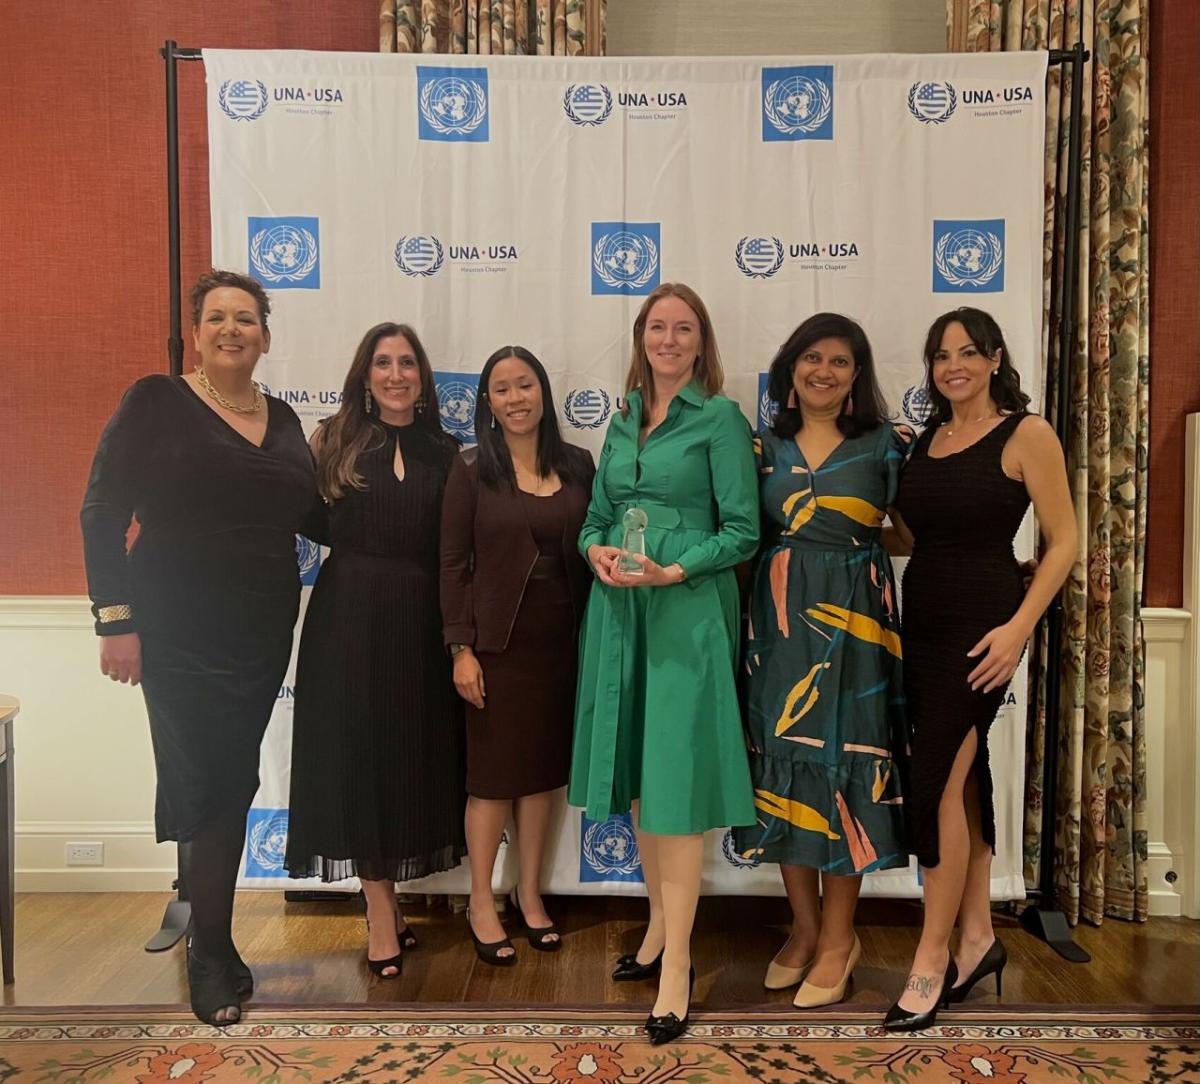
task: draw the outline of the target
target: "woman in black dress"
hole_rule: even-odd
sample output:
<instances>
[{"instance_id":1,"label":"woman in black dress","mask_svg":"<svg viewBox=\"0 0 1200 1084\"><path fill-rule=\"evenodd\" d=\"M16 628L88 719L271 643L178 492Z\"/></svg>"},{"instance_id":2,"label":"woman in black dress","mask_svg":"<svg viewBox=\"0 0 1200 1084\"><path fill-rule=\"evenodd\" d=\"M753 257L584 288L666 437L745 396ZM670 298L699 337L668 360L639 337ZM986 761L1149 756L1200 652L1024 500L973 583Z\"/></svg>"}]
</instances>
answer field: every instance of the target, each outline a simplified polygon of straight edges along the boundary
<instances>
[{"instance_id":1,"label":"woman in black dress","mask_svg":"<svg viewBox=\"0 0 1200 1084\"><path fill-rule=\"evenodd\" d=\"M576 547L595 471L589 453L561 441L548 375L536 357L522 347L505 347L493 354L482 369L475 421L478 448L462 454L450 474L443 511L441 593L445 639L454 658L454 684L467 706L467 839L472 881L469 927L479 958L500 967L516 964L515 951L492 907L492 873L508 814L513 813L519 848L519 878L513 900L523 916L532 948L550 952L562 947L559 935L544 909L540 893L541 870L554 792L568 783L573 722L578 632L592 576Z\"/></svg>"},{"instance_id":2,"label":"woman in black dress","mask_svg":"<svg viewBox=\"0 0 1200 1084\"><path fill-rule=\"evenodd\" d=\"M328 525L321 540L333 548L319 575L306 613L298 657L294 717L287 867L291 876L335 881L358 876L366 899L368 930L367 962L374 973L388 979L400 974L402 949L417 943L397 907L394 885L455 867L463 854L462 718L442 640L438 593L438 552L442 494L458 445L442 431L432 372L424 349L411 326L385 322L370 329L359 345L346 378L340 408L313 436L318 488L328 504Z\"/></svg>"},{"instance_id":3,"label":"woman in black dress","mask_svg":"<svg viewBox=\"0 0 1200 1084\"><path fill-rule=\"evenodd\" d=\"M992 931L989 887L995 832L987 736L1031 633L1066 578L1076 555L1076 531L1062 448L1047 421L1030 413L999 327L988 313L963 307L940 316L929 330L924 352L932 413L900 481L897 532L912 555L903 578L902 632L906 699L913 732L910 785L906 791L911 843L924 870L925 913L922 934L904 992L884 1021L890 1031L916 1030L932 1024L939 1003L961 1000L982 977L995 972L998 993L1006 953ZM1027 592L1011 544L1031 500L1045 543L1040 563ZM956 916L961 930L956 957L948 949Z\"/></svg>"},{"instance_id":4,"label":"woman in black dress","mask_svg":"<svg viewBox=\"0 0 1200 1084\"><path fill-rule=\"evenodd\" d=\"M133 384L100 439L81 513L89 591L101 641L100 670L112 680L143 684L157 768L156 839L178 840L181 871L193 912L187 955L191 1005L200 1019L222 1027L241 1018L239 1003L252 992L252 976L233 945L230 919L248 809L258 786L259 747L288 664L300 596L294 536L315 498L312 463L297 416L283 401L263 396L251 378L257 360L270 346L268 298L258 282L233 272L213 271L202 276L192 291L193 337L199 359L194 372L182 377L151 375ZM141 530L127 554L125 536L134 515Z\"/></svg>"}]
</instances>

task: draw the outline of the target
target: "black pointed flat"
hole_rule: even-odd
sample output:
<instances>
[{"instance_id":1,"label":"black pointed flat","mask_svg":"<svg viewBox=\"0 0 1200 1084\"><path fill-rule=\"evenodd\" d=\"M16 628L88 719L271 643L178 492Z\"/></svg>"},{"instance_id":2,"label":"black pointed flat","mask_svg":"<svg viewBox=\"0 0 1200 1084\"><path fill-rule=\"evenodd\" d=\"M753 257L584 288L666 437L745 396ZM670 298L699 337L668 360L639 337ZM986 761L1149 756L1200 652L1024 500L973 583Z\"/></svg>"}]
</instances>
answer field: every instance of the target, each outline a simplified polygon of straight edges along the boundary
<instances>
[{"instance_id":1,"label":"black pointed flat","mask_svg":"<svg viewBox=\"0 0 1200 1084\"><path fill-rule=\"evenodd\" d=\"M661 970L663 951L661 950L655 959L643 965L637 961L636 953L625 954L619 957L611 976L613 982L623 982L644 981L658 976Z\"/></svg>"},{"instance_id":2,"label":"black pointed flat","mask_svg":"<svg viewBox=\"0 0 1200 1084\"><path fill-rule=\"evenodd\" d=\"M661 1045L679 1038L686 1031L690 1021L690 1004L695 978L694 967L690 967L689 972L688 998L689 1002L688 1009L681 1019L673 1012L658 1016L649 1014L645 1023L645 1029L652 1045Z\"/></svg>"}]
</instances>

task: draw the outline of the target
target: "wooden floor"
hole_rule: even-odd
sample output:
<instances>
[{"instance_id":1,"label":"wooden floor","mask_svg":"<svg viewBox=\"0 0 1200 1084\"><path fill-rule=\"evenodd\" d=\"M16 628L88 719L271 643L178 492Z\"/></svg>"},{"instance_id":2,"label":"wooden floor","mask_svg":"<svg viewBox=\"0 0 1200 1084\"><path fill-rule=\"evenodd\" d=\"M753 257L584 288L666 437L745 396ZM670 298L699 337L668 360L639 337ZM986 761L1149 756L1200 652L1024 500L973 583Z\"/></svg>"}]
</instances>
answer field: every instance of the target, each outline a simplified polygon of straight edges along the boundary
<instances>
[{"instance_id":1,"label":"wooden floor","mask_svg":"<svg viewBox=\"0 0 1200 1084\"><path fill-rule=\"evenodd\" d=\"M594 897L553 897L547 902L566 933L563 950L543 955L517 940L520 962L514 969L496 969L477 961L466 934L465 916L451 913L446 901L405 907L421 946L406 956L402 977L387 982L373 978L362 963L366 930L359 903L285 903L282 892L239 893L234 936L256 977L255 1004L459 1003L512 1004L648 1004L654 984L612 984L607 977L614 957L638 944L645 901ZM17 897L15 984L4 989L4 1005L176 1005L187 1001L183 951L148 954L141 947L158 926L168 895L130 894L27 894ZM996 922L1011 957L1004 979L1006 1004L1200 1006L1200 922L1159 918L1142 925L1110 920L1100 928L1079 925L1075 938L1094 956L1090 965L1070 965L1005 916ZM702 899L692 951L697 973L695 1004L714 1010L788 1004L788 994L765 992L760 981L766 963L781 942L787 907L783 900L718 897ZM865 1009L886 1007L899 993L916 941L919 906L905 901L864 900L859 910L864 959L856 971L850 1005ZM995 996L975 993L969 1004L992 1005Z\"/></svg>"}]
</instances>

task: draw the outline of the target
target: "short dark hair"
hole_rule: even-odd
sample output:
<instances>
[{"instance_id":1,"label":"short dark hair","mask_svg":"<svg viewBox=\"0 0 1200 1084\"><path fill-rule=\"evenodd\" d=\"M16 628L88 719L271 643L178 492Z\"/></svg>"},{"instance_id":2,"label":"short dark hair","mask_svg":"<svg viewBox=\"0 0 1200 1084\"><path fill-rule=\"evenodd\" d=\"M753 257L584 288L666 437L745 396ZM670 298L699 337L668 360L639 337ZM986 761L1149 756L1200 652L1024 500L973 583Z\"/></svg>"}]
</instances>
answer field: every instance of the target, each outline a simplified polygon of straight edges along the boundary
<instances>
[{"instance_id":1,"label":"short dark hair","mask_svg":"<svg viewBox=\"0 0 1200 1084\"><path fill-rule=\"evenodd\" d=\"M799 405L789 407L795 364L802 353L815 343L826 338L839 338L848 342L854 359L856 376L852 389L852 410L837 417L837 427L844 436L851 437L878 428L890 413L878 384L871 348L865 332L857 322L841 314L823 312L811 316L798 326L777 353L771 364L768 376L767 396L778 406L778 413L770 428L774 434L784 439L791 439L804 425Z\"/></svg>"},{"instance_id":2,"label":"short dark hair","mask_svg":"<svg viewBox=\"0 0 1200 1084\"><path fill-rule=\"evenodd\" d=\"M932 408L926 423L926 427L934 427L950 419L952 414L950 402L937 388L933 375L933 358L939 349L946 330L951 323L959 323L978 350L989 358L1000 352L1000 366L990 386L990 393L999 411L1006 413L1017 413L1025 410L1031 399L1021 388L1019 374L1013 364L999 325L988 312L972 307L961 307L940 315L929 328L923 352L926 368L926 389Z\"/></svg>"},{"instance_id":3,"label":"short dark hair","mask_svg":"<svg viewBox=\"0 0 1200 1084\"><path fill-rule=\"evenodd\" d=\"M260 283L247 275L232 271L213 268L201 275L192 289L190 296L193 323L194 327L200 324L205 299L208 293L217 288L228 287L243 290L254 298L263 330L268 331L268 319L271 309L270 298Z\"/></svg>"},{"instance_id":4,"label":"short dark hair","mask_svg":"<svg viewBox=\"0 0 1200 1084\"><path fill-rule=\"evenodd\" d=\"M562 440L549 379L544 366L532 352L522 346L505 346L492 354L485 363L480 375L474 423L477 445L477 470L480 483L492 489L516 488L516 477L510 453L502 431L493 424L494 417L488 395L490 375L498 363L509 358L519 359L531 368L540 386L542 397L542 417L539 423L537 446L537 471L542 478L556 473L563 484L582 482L586 477L586 453Z\"/></svg>"}]
</instances>

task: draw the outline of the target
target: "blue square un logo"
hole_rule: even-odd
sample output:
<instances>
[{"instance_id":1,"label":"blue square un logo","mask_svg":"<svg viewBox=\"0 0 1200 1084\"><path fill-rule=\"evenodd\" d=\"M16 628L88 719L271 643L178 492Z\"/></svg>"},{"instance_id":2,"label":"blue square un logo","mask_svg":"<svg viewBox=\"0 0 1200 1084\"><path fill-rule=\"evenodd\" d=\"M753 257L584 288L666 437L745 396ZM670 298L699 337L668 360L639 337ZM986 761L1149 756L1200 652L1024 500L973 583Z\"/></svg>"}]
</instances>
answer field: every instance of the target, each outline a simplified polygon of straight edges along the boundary
<instances>
[{"instance_id":1,"label":"blue square un logo","mask_svg":"<svg viewBox=\"0 0 1200 1084\"><path fill-rule=\"evenodd\" d=\"M832 140L834 136L834 70L832 65L811 65L762 69L762 141Z\"/></svg>"},{"instance_id":2,"label":"blue square un logo","mask_svg":"<svg viewBox=\"0 0 1200 1084\"><path fill-rule=\"evenodd\" d=\"M417 66L418 94L418 139L423 140L458 142L489 142L489 97L487 68L478 67Z\"/></svg>"},{"instance_id":3,"label":"blue square un logo","mask_svg":"<svg viewBox=\"0 0 1200 1084\"><path fill-rule=\"evenodd\" d=\"M288 809L251 808L248 814L244 876L263 878L279 878L288 876L284 863L285 859L288 823Z\"/></svg>"},{"instance_id":4,"label":"blue square un logo","mask_svg":"<svg viewBox=\"0 0 1200 1084\"><path fill-rule=\"evenodd\" d=\"M248 261L253 277L270 289L320 289L320 248L319 219L315 217L294 216L282 217L252 217L248 217Z\"/></svg>"},{"instance_id":5,"label":"blue square un logo","mask_svg":"<svg viewBox=\"0 0 1200 1084\"><path fill-rule=\"evenodd\" d=\"M757 431L761 433L769 429L773 423L780 407L768 396L768 389L769 373L760 373L758 380L758 392Z\"/></svg>"},{"instance_id":6,"label":"blue square un logo","mask_svg":"<svg viewBox=\"0 0 1200 1084\"><path fill-rule=\"evenodd\" d=\"M321 553L319 544L297 533L296 540L297 559L301 586L311 586L315 584L321 566Z\"/></svg>"},{"instance_id":7,"label":"blue square un logo","mask_svg":"<svg viewBox=\"0 0 1200 1084\"><path fill-rule=\"evenodd\" d=\"M590 820L581 812L580 883L613 881L643 883L639 852L629 813L619 814L600 822Z\"/></svg>"},{"instance_id":8,"label":"blue square un logo","mask_svg":"<svg viewBox=\"0 0 1200 1084\"><path fill-rule=\"evenodd\" d=\"M1003 292L1004 285L1005 219L985 220L935 220L933 224L932 289L934 293L980 293Z\"/></svg>"},{"instance_id":9,"label":"blue square un logo","mask_svg":"<svg viewBox=\"0 0 1200 1084\"><path fill-rule=\"evenodd\" d=\"M656 223L594 222L591 227L592 274L591 281L591 295L648 295L660 284L661 224Z\"/></svg>"},{"instance_id":10,"label":"blue square un logo","mask_svg":"<svg viewBox=\"0 0 1200 1084\"><path fill-rule=\"evenodd\" d=\"M470 373L434 372L434 379L442 428L468 447L475 445L475 420L479 375Z\"/></svg>"}]
</instances>

